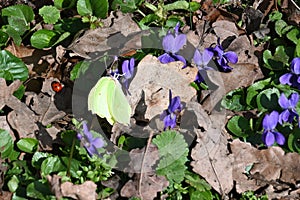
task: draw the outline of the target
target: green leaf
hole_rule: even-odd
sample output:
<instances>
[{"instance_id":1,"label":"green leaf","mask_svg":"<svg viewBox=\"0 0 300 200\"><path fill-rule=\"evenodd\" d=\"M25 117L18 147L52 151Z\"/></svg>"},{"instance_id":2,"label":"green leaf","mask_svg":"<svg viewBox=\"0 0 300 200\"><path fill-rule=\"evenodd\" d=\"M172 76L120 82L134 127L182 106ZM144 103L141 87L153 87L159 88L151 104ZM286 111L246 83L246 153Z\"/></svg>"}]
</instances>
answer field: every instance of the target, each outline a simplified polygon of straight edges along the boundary
<instances>
[{"instance_id":1,"label":"green leaf","mask_svg":"<svg viewBox=\"0 0 300 200\"><path fill-rule=\"evenodd\" d=\"M288 35L286 35L289 40L296 44L297 44L297 42L300 36L300 30L297 28L295 28L293 29L286 34Z\"/></svg>"},{"instance_id":2,"label":"green leaf","mask_svg":"<svg viewBox=\"0 0 300 200\"><path fill-rule=\"evenodd\" d=\"M68 32L70 32L72 35L78 33L80 30L88 28L89 26L88 24L81 22L83 21L79 18L66 18L68 19L63 19L58 21L54 26L54 30L61 33Z\"/></svg>"},{"instance_id":3,"label":"green leaf","mask_svg":"<svg viewBox=\"0 0 300 200\"><path fill-rule=\"evenodd\" d=\"M191 1L190 3L189 1L189 10L193 12L194 12L198 10L199 10L200 6L201 7L200 3L199 3L195 1Z\"/></svg>"},{"instance_id":4,"label":"green leaf","mask_svg":"<svg viewBox=\"0 0 300 200\"><path fill-rule=\"evenodd\" d=\"M178 1L171 3L163 6L163 8L165 11L178 10L178 9L189 10L189 3L186 1Z\"/></svg>"},{"instance_id":5,"label":"green leaf","mask_svg":"<svg viewBox=\"0 0 300 200\"><path fill-rule=\"evenodd\" d=\"M41 171L43 176L45 176L54 172L65 171L67 170L66 166L58 156L54 156L56 157L49 157L44 160L41 165Z\"/></svg>"},{"instance_id":6,"label":"green leaf","mask_svg":"<svg viewBox=\"0 0 300 200\"><path fill-rule=\"evenodd\" d=\"M2 16L5 16L9 18L14 17L16 17L22 19L27 23L31 22L34 18L34 14L33 10L30 6L24 5L13 5L15 6L10 6L6 8L2 9Z\"/></svg>"},{"instance_id":7,"label":"green leaf","mask_svg":"<svg viewBox=\"0 0 300 200\"><path fill-rule=\"evenodd\" d=\"M265 90L264 90L258 94L256 99L257 101L257 106L258 110L262 111L267 110L271 111L273 110L277 110L279 107L278 101L280 94L279 90L276 88L269 88Z\"/></svg>"},{"instance_id":8,"label":"green leaf","mask_svg":"<svg viewBox=\"0 0 300 200\"><path fill-rule=\"evenodd\" d=\"M125 13L131 13L137 10L138 9L137 5L138 6L145 0L125 0L127 1L119 0L114 0L112 3L112 8L113 10L117 10L118 8L119 7L122 12Z\"/></svg>"},{"instance_id":9,"label":"green leaf","mask_svg":"<svg viewBox=\"0 0 300 200\"><path fill-rule=\"evenodd\" d=\"M9 38L9 35L6 33L2 31L0 31L0 48L6 46Z\"/></svg>"},{"instance_id":10,"label":"green leaf","mask_svg":"<svg viewBox=\"0 0 300 200\"><path fill-rule=\"evenodd\" d=\"M153 143L158 147L160 156L163 157L172 157L171 160L176 160L182 156L185 152L187 148L187 143L186 143L184 138L183 135L175 131L165 131L163 132L155 138L153 139Z\"/></svg>"},{"instance_id":11,"label":"green leaf","mask_svg":"<svg viewBox=\"0 0 300 200\"><path fill-rule=\"evenodd\" d=\"M93 16L95 16L99 18L102 18L103 19L107 17L108 11L108 0L91 0L91 4L93 12Z\"/></svg>"},{"instance_id":12,"label":"green leaf","mask_svg":"<svg viewBox=\"0 0 300 200\"><path fill-rule=\"evenodd\" d=\"M79 78L81 74L84 74L89 67L91 63L90 62L82 61L78 63L73 67L73 68L70 73L70 80L74 81L75 79Z\"/></svg>"},{"instance_id":13,"label":"green leaf","mask_svg":"<svg viewBox=\"0 0 300 200\"><path fill-rule=\"evenodd\" d=\"M30 41L32 46L39 49L47 48L53 46L56 42L59 37L59 35L57 32L50 30L42 29L37 31L31 36Z\"/></svg>"},{"instance_id":14,"label":"green leaf","mask_svg":"<svg viewBox=\"0 0 300 200\"><path fill-rule=\"evenodd\" d=\"M275 24L275 30L277 34L281 37L282 37L282 33L283 35L282 31L287 25L287 23L283 20L279 19L281 20L276 21Z\"/></svg>"},{"instance_id":15,"label":"green leaf","mask_svg":"<svg viewBox=\"0 0 300 200\"><path fill-rule=\"evenodd\" d=\"M70 158L68 157L60 157L57 156L53 157L49 157L44 160L43 161L41 165L41 171L43 176L56 172L59 172L66 171L69 161ZM81 164L79 161L73 158L71 161L70 172L72 176L77 177L78 175L76 174Z\"/></svg>"},{"instance_id":16,"label":"green leaf","mask_svg":"<svg viewBox=\"0 0 300 200\"><path fill-rule=\"evenodd\" d=\"M93 15L92 6L90 0L78 0L77 3L77 12L82 16L91 16Z\"/></svg>"},{"instance_id":17,"label":"green leaf","mask_svg":"<svg viewBox=\"0 0 300 200\"><path fill-rule=\"evenodd\" d=\"M13 175L9 181L8 181L7 185L9 189L9 191L15 193L13 192L17 192L16 191L19 186L19 182L20 182L17 176Z\"/></svg>"},{"instance_id":18,"label":"green leaf","mask_svg":"<svg viewBox=\"0 0 300 200\"><path fill-rule=\"evenodd\" d=\"M171 28L175 27L178 22L181 22L182 23L179 17L177 16L170 16L167 20L165 24L166 29L167 28Z\"/></svg>"},{"instance_id":19,"label":"green leaf","mask_svg":"<svg viewBox=\"0 0 300 200\"><path fill-rule=\"evenodd\" d=\"M265 65L266 68L273 70L283 70L288 63L289 59L289 57L286 52L287 49L283 46L277 46L275 50L274 56L272 56L272 54L270 50L265 50L263 54L263 58Z\"/></svg>"},{"instance_id":20,"label":"green leaf","mask_svg":"<svg viewBox=\"0 0 300 200\"><path fill-rule=\"evenodd\" d=\"M70 36L70 33L68 32L64 32L66 33L61 34L58 39L57 39L55 43L54 42L52 46L54 46L61 42Z\"/></svg>"},{"instance_id":21,"label":"green leaf","mask_svg":"<svg viewBox=\"0 0 300 200\"><path fill-rule=\"evenodd\" d=\"M300 130L299 128L295 128L291 134L289 134L288 141L288 146L291 151L300 153Z\"/></svg>"},{"instance_id":22,"label":"green leaf","mask_svg":"<svg viewBox=\"0 0 300 200\"><path fill-rule=\"evenodd\" d=\"M198 174L195 174L189 171L187 171L185 177L185 182L187 183L199 191L203 191L210 190L211 188L211 187L203 178L202 180Z\"/></svg>"},{"instance_id":23,"label":"green leaf","mask_svg":"<svg viewBox=\"0 0 300 200\"><path fill-rule=\"evenodd\" d=\"M245 97L244 91L241 87L240 89L238 89L231 91L222 99L221 104L225 109L237 111L246 110Z\"/></svg>"},{"instance_id":24,"label":"green leaf","mask_svg":"<svg viewBox=\"0 0 300 200\"><path fill-rule=\"evenodd\" d=\"M12 6L2 9L2 16L3 16L7 17L9 25L3 27L3 29L9 36L13 38L13 39L17 45L20 45L22 40L20 36L24 34L25 32L26 31L30 29L29 23L34 19L34 14L32 8L28 6L24 5L14 5L16 6Z\"/></svg>"},{"instance_id":25,"label":"green leaf","mask_svg":"<svg viewBox=\"0 0 300 200\"><path fill-rule=\"evenodd\" d=\"M25 92L25 88L26 89L24 85L21 85L13 94L14 96L21 100Z\"/></svg>"},{"instance_id":26,"label":"green leaf","mask_svg":"<svg viewBox=\"0 0 300 200\"><path fill-rule=\"evenodd\" d=\"M155 14L149 14L147 15L138 22L139 25L142 30L146 30L150 27L147 26L150 25L152 21L153 22L154 22L160 18Z\"/></svg>"},{"instance_id":27,"label":"green leaf","mask_svg":"<svg viewBox=\"0 0 300 200\"><path fill-rule=\"evenodd\" d=\"M24 138L20 139L17 143L17 146L20 150L25 152L28 153L33 153L37 150L38 144L38 140L33 138Z\"/></svg>"},{"instance_id":28,"label":"green leaf","mask_svg":"<svg viewBox=\"0 0 300 200\"><path fill-rule=\"evenodd\" d=\"M10 154L12 149L13 149L13 143L12 138L8 131L1 129L0 130L0 154L2 159L8 158Z\"/></svg>"},{"instance_id":29,"label":"green leaf","mask_svg":"<svg viewBox=\"0 0 300 200\"><path fill-rule=\"evenodd\" d=\"M15 80L20 79L18 80L25 81L28 77L28 69L21 59L18 58L9 52L10 51L3 50L1 51L0 52L0 77L5 79L8 80Z\"/></svg>"},{"instance_id":30,"label":"green leaf","mask_svg":"<svg viewBox=\"0 0 300 200\"><path fill-rule=\"evenodd\" d=\"M248 135L248 133L251 129L249 120L242 116L234 116L228 121L227 126L228 130L232 133L238 137L247 137Z\"/></svg>"},{"instance_id":31,"label":"green leaf","mask_svg":"<svg viewBox=\"0 0 300 200\"><path fill-rule=\"evenodd\" d=\"M169 181L180 183L184 178L186 168L185 164L187 160L188 150L188 146L183 136L175 131L165 131L152 140L153 142L158 148L160 156L160 160L158 165L156 169L158 175L162 175L166 176Z\"/></svg>"},{"instance_id":32,"label":"green leaf","mask_svg":"<svg viewBox=\"0 0 300 200\"><path fill-rule=\"evenodd\" d=\"M47 182L46 183L42 183L42 180L38 180L31 183L27 186L26 191L27 196L32 198L33 199L37 199L44 200L55 199L51 191L50 190L49 186ZM52 198L51 197L52 195Z\"/></svg>"},{"instance_id":33,"label":"green leaf","mask_svg":"<svg viewBox=\"0 0 300 200\"><path fill-rule=\"evenodd\" d=\"M50 156L50 154L49 153L39 152L35 152L32 157L31 162L32 166L36 168L36 169L40 169L41 167L41 163L42 165L43 160Z\"/></svg>"},{"instance_id":34,"label":"green leaf","mask_svg":"<svg viewBox=\"0 0 300 200\"><path fill-rule=\"evenodd\" d=\"M54 6L58 8L58 9L62 9L65 8L63 9L71 8L75 6L77 0L54 0Z\"/></svg>"},{"instance_id":35,"label":"green leaf","mask_svg":"<svg viewBox=\"0 0 300 200\"><path fill-rule=\"evenodd\" d=\"M209 192L208 190L201 192L203 191L194 190L196 189L191 188L189 192L190 196L190 200L212 200L214 199L212 194L210 190Z\"/></svg>"},{"instance_id":36,"label":"green leaf","mask_svg":"<svg viewBox=\"0 0 300 200\"><path fill-rule=\"evenodd\" d=\"M14 27L7 25L9 26L3 26L3 28L4 32L5 32L12 38L16 45L20 45L22 41L22 39L20 35L22 33L18 33L14 28Z\"/></svg>"},{"instance_id":37,"label":"green leaf","mask_svg":"<svg viewBox=\"0 0 300 200\"><path fill-rule=\"evenodd\" d=\"M300 39L298 39L295 51L296 56L295 54L296 57L300 57Z\"/></svg>"},{"instance_id":38,"label":"green leaf","mask_svg":"<svg viewBox=\"0 0 300 200\"><path fill-rule=\"evenodd\" d=\"M45 23L51 24L55 24L60 18L60 11L54 6L43 6L43 7L39 9L39 15L41 15L42 16Z\"/></svg>"},{"instance_id":39,"label":"green leaf","mask_svg":"<svg viewBox=\"0 0 300 200\"><path fill-rule=\"evenodd\" d=\"M282 17L282 13L278 11L273 11L275 12L272 12L269 16L270 21L276 21L281 19Z\"/></svg>"},{"instance_id":40,"label":"green leaf","mask_svg":"<svg viewBox=\"0 0 300 200\"><path fill-rule=\"evenodd\" d=\"M261 91L270 84L271 78L267 78L269 79L266 79L256 82L249 87L248 86L246 100L247 105L251 106L252 108L256 108L257 106L256 101L256 97L259 93Z\"/></svg>"}]
</instances>

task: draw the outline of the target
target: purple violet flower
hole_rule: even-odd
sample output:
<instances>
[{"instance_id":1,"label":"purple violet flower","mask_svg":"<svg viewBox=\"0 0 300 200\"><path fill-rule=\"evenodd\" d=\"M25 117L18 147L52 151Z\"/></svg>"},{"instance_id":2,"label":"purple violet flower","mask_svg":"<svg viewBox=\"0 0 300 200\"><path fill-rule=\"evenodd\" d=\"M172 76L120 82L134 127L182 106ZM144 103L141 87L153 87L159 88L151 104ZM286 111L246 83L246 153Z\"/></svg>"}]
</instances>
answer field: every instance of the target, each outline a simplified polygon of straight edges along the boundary
<instances>
[{"instance_id":1,"label":"purple violet flower","mask_svg":"<svg viewBox=\"0 0 300 200\"><path fill-rule=\"evenodd\" d=\"M299 96L298 93L293 93L291 94L289 99L282 93L278 101L279 105L285 110L279 115L279 123L282 124L284 123L282 122L287 122L292 123L294 119L295 116L298 122L299 116L295 108L296 108L297 104L299 100Z\"/></svg>"},{"instance_id":2,"label":"purple violet flower","mask_svg":"<svg viewBox=\"0 0 300 200\"><path fill-rule=\"evenodd\" d=\"M220 71L226 72L230 72L232 69L228 64L228 63L232 63L234 64L238 62L238 57L236 53L232 51L230 51L224 52L223 48L220 44L220 40L218 38L218 45L217 45L213 48L209 48L209 50L213 52L217 57L217 62L219 65Z\"/></svg>"},{"instance_id":3,"label":"purple violet flower","mask_svg":"<svg viewBox=\"0 0 300 200\"><path fill-rule=\"evenodd\" d=\"M285 84L289 85L298 89L300 89L300 57L297 57L293 59L291 63L291 73L287 73L283 75L279 78L279 80L281 84Z\"/></svg>"},{"instance_id":4,"label":"purple violet flower","mask_svg":"<svg viewBox=\"0 0 300 200\"><path fill-rule=\"evenodd\" d=\"M129 79L131 79L134 73L134 70L135 62L134 58L129 59L131 60L125 60L122 64L123 80L124 85L126 89L127 91L128 89Z\"/></svg>"},{"instance_id":5,"label":"purple violet flower","mask_svg":"<svg viewBox=\"0 0 300 200\"><path fill-rule=\"evenodd\" d=\"M181 112L182 108L181 101L180 103L180 98L181 97L177 96L173 98L172 97L172 93L170 89L169 92L169 104L168 109L164 110L162 114L160 115L160 119L164 121L164 130L169 127L172 128L173 128L176 126L176 122L177 114Z\"/></svg>"},{"instance_id":6,"label":"purple violet flower","mask_svg":"<svg viewBox=\"0 0 300 200\"><path fill-rule=\"evenodd\" d=\"M86 122L83 122L83 136L81 133L77 133L77 137L82 143L83 141L83 145L87 151L91 158L94 155L100 156L97 149L100 148L102 148L104 146L104 142L102 138L99 137L93 138L93 136L92 134L88 129Z\"/></svg>"},{"instance_id":7,"label":"purple violet flower","mask_svg":"<svg viewBox=\"0 0 300 200\"><path fill-rule=\"evenodd\" d=\"M187 39L185 34L179 34L179 29L180 23L177 23L177 24L174 29L174 35L169 31L166 36L164 36L162 43L163 48L165 52L165 53L158 57L159 61L164 64L176 61L182 61L184 64L183 68L186 67L186 61L184 57L178 54L177 54L182 47L186 44L186 41Z\"/></svg>"},{"instance_id":8,"label":"purple violet flower","mask_svg":"<svg viewBox=\"0 0 300 200\"><path fill-rule=\"evenodd\" d=\"M193 59L198 69L198 72L196 77L194 81L194 82L199 83L204 82L204 81L207 76L206 70L213 70L213 68L209 67L208 64L212 58L213 56L213 52L208 50L209 49L204 49L203 53L202 53L197 49L196 48Z\"/></svg>"},{"instance_id":9,"label":"purple violet flower","mask_svg":"<svg viewBox=\"0 0 300 200\"><path fill-rule=\"evenodd\" d=\"M285 142L285 138L281 133L276 131L275 129L277 125L279 119L279 115L277 111L273 111L269 114L266 114L264 118L263 119L263 127L264 129L262 137L263 141L268 147L273 145L275 141L280 145L283 145Z\"/></svg>"}]
</instances>

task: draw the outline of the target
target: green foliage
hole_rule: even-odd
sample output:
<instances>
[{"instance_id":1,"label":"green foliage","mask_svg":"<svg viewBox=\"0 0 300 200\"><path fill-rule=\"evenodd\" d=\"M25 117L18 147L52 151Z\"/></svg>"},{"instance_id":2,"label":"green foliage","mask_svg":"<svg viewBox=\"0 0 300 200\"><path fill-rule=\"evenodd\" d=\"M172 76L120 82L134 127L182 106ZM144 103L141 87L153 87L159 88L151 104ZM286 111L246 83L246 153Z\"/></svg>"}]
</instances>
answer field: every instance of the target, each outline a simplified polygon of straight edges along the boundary
<instances>
[{"instance_id":1,"label":"green foliage","mask_svg":"<svg viewBox=\"0 0 300 200\"><path fill-rule=\"evenodd\" d=\"M99 1L93 0L78 0L77 3L77 12L83 17L82 20L84 22L89 22L90 24L90 28L94 29L95 28L103 25L102 24L98 19L99 18L103 19L107 17L108 13L108 6L109 8L108 0L97 0Z\"/></svg>"},{"instance_id":2,"label":"green foliage","mask_svg":"<svg viewBox=\"0 0 300 200\"><path fill-rule=\"evenodd\" d=\"M13 148L13 142L11 137L8 131L1 129L0 130L0 148L1 158L4 159L9 157Z\"/></svg>"},{"instance_id":3,"label":"green foliage","mask_svg":"<svg viewBox=\"0 0 300 200\"><path fill-rule=\"evenodd\" d=\"M270 50L265 50L263 54L263 58L265 65L265 67L271 70L282 70L288 65L289 57L287 53L286 52L286 47L282 46L278 46L275 50L274 56Z\"/></svg>"},{"instance_id":4,"label":"green foliage","mask_svg":"<svg viewBox=\"0 0 300 200\"><path fill-rule=\"evenodd\" d=\"M40 10L39 8L39 13L43 18L44 22L50 24L55 24L60 18L60 11L54 6L43 6Z\"/></svg>"},{"instance_id":5,"label":"green foliage","mask_svg":"<svg viewBox=\"0 0 300 200\"><path fill-rule=\"evenodd\" d=\"M57 44L67 38L70 34L69 32L66 32L62 34L59 34L58 32L51 30L41 29L33 34L30 40L32 46L39 49L51 47Z\"/></svg>"},{"instance_id":6,"label":"green foliage","mask_svg":"<svg viewBox=\"0 0 300 200\"><path fill-rule=\"evenodd\" d=\"M197 2L188 2L183 0L181 1L176 1L172 3L166 4L162 1L159 2L157 6L147 2L144 2L144 6L152 11L148 14L147 15L143 14L144 17L138 22L139 26L144 30L148 29L150 25L154 24L155 25L159 26L168 27L166 28L174 27L177 22L182 22L181 17L181 16L173 14L171 16L169 11L182 10L193 12L197 11L200 7L200 4Z\"/></svg>"},{"instance_id":7,"label":"green foliage","mask_svg":"<svg viewBox=\"0 0 300 200\"><path fill-rule=\"evenodd\" d=\"M58 8L59 9L65 9L74 7L77 1L78 0L54 0L54 6Z\"/></svg>"},{"instance_id":8,"label":"green foliage","mask_svg":"<svg viewBox=\"0 0 300 200\"><path fill-rule=\"evenodd\" d=\"M6 8L2 9L2 17L6 17L7 21L8 21L8 25L2 27L2 30L8 34L9 36L13 38L14 42L18 45L20 45L22 40L21 37L26 31L30 29L30 24L29 24L34 18L34 13L31 7L30 7L26 5L13 5L15 6L10 6Z\"/></svg>"},{"instance_id":9,"label":"green foliage","mask_svg":"<svg viewBox=\"0 0 300 200\"><path fill-rule=\"evenodd\" d=\"M17 80L17 79L23 81L27 79L28 77L28 70L26 66L23 62L23 61L6 50L2 50L1 52L0 50L0 77L10 81Z\"/></svg>"},{"instance_id":10,"label":"green foliage","mask_svg":"<svg viewBox=\"0 0 300 200\"><path fill-rule=\"evenodd\" d=\"M243 193L241 198L239 199L242 200L268 200L268 199L267 195L263 195L259 197L255 195L253 191L250 191Z\"/></svg>"},{"instance_id":11,"label":"green foliage","mask_svg":"<svg viewBox=\"0 0 300 200\"><path fill-rule=\"evenodd\" d=\"M145 1L143 0L129 0L125 1L121 0L115 0L113 1L111 6L113 10L115 10L119 8L123 13L131 13L139 9L137 8Z\"/></svg>"},{"instance_id":12,"label":"green foliage","mask_svg":"<svg viewBox=\"0 0 300 200\"><path fill-rule=\"evenodd\" d=\"M231 110L241 111L242 110L246 110L245 99L245 93L243 89L238 89L231 91L222 99L221 104L224 108Z\"/></svg>"},{"instance_id":13,"label":"green foliage","mask_svg":"<svg viewBox=\"0 0 300 200\"><path fill-rule=\"evenodd\" d=\"M190 199L193 200L209 200L214 199L213 195L211 191L211 187L205 180L200 178L199 175L195 174L191 172L187 171L185 177L185 182L190 185L189 189Z\"/></svg>"},{"instance_id":14,"label":"green foliage","mask_svg":"<svg viewBox=\"0 0 300 200\"><path fill-rule=\"evenodd\" d=\"M89 67L91 63L86 61L83 61L79 62L75 65L70 73L70 79L74 81L75 79L79 78L80 75L85 73L86 71Z\"/></svg>"},{"instance_id":15,"label":"green foliage","mask_svg":"<svg viewBox=\"0 0 300 200\"><path fill-rule=\"evenodd\" d=\"M289 136L288 139L288 146L291 151L300 153L300 130L299 128L295 128Z\"/></svg>"},{"instance_id":16,"label":"green foliage","mask_svg":"<svg viewBox=\"0 0 300 200\"><path fill-rule=\"evenodd\" d=\"M250 121L244 117L242 116L234 116L228 121L227 126L228 130L236 136L239 137L247 137L251 131Z\"/></svg>"},{"instance_id":17,"label":"green foliage","mask_svg":"<svg viewBox=\"0 0 300 200\"><path fill-rule=\"evenodd\" d=\"M38 144L38 140L33 138L24 138L20 139L17 143L17 147L22 151L28 153L33 153L37 150Z\"/></svg>"},{"instance_id":18,"label":"green foliage","mask_svg":"<svg viewBox=\"0 0 300 200\"><path fill-rule=\"evenodd\" d=\"M189 151L188 146L183 136L179 133L175 131L165 131L152 140L153 142L158 148L160 156L160 160L158 165L156 169L158 175L166 176L169 181L179 183L184 179L186 167L185 164L188 161L187 156Z\"/></svg>"}]
</instances>

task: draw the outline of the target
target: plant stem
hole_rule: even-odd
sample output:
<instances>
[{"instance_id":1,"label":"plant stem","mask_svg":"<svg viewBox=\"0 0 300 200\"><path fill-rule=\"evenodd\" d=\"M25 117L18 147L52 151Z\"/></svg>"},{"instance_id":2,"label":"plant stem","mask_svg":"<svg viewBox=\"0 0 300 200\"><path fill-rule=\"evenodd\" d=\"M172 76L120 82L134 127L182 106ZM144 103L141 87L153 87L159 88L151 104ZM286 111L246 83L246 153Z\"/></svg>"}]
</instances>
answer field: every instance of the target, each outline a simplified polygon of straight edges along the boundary
<instances>
[{"instance_id":1,"label":"plant stem","mask_svg":"<svg viewBox=\"0 0 300 200\"><path fill-rule=\"evenodd\" d=\"M75 144L75 138L73 137L71 149L70 155L67 168L67 176L70 177L70 175L71 161L73 156Z\"/></svg>"}]
</instances>

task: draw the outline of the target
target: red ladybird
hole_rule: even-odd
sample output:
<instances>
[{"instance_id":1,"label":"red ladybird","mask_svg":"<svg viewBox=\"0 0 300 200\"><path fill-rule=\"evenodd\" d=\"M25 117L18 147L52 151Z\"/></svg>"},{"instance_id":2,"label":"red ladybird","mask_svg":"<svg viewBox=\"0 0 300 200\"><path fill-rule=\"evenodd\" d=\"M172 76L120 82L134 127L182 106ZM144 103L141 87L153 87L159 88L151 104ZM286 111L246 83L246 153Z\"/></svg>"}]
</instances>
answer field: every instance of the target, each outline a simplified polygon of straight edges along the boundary
<instances>
[{"instance_id":1,"label":"red ladybird","mask_svg":"<svg viewBox=\"0 0 300 200\"><path fill-rule=\"evenodd\" d=\"M63 89L64 85L57 81L53 81L51 84L52 90L58 93L59 92Z\"/></svg>"}]
</instances>

